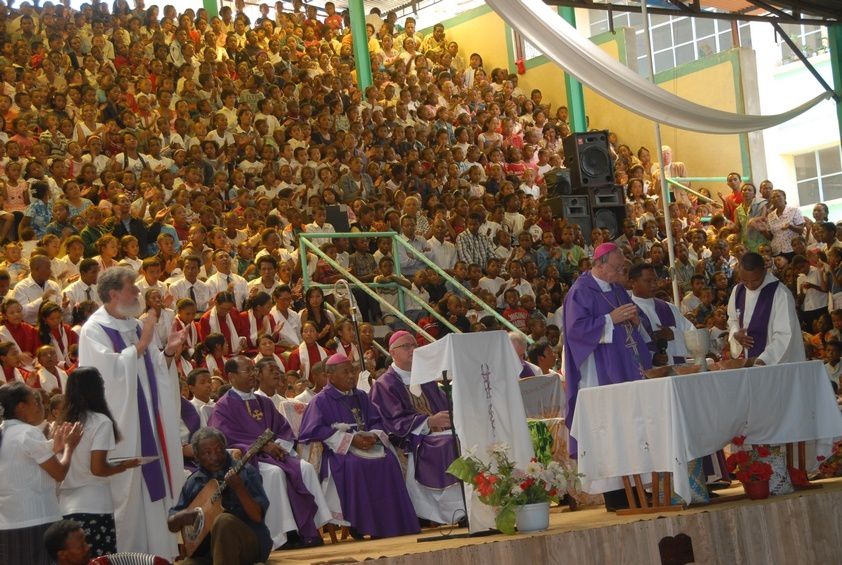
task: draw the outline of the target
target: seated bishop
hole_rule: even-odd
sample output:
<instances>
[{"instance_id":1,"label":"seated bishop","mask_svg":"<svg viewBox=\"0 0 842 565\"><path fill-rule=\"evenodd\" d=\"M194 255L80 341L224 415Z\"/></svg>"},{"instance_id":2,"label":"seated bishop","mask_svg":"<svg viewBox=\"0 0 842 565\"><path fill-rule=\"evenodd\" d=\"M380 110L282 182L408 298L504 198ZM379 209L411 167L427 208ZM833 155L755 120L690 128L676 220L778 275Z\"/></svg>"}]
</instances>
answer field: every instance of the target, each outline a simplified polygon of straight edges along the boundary
<instances>
[{"instance_id":1,"label":"seated bishop","mask_svg":"<svg viewBox=\"0 0 842 565\"><path fill-rule=\"evenodd\" d=\"M407 331L398 331L389 339L389 352L394 362L372 385L371 400L379 409L383 419L383 425L395 445L405 451L408 461L406 480L407 489L418 517L439 523L454 523L466 516L459 485L455 477L446 473L456 454L447 407L447 397L435 382L423 384L421 396L416 396L409 391L410 375L417 340Z\"/></svg>"},{"instance_id":2,"label":"seated bishop","mask_svg":"<svg viewBox=\"0 0 842 565\"><path fill-rule=\"evenodd\" d=\"M271 504L266 515L266 522L273 539L274 546L303 547L323 544L318 528L332 519L316 472L312 465L300 459L293 449L295 440L290 426L268 397L253 394L258 372L252 360L239 355L225 362L224 371L232 387L215 405L209 425L218 429L225 435L229 447L239 449L244 453L265 429L271 429L275 434L275 441L268 443L252 460L257 466Z\"/></svg>"},{"instance_id":3,"label":"seated bishop","mask_svg":"<svg viewBox=\"0 0 842 565\"><path fill-rule=\"evenodd\" d=\"M355 388L358 378L349 359L341 352L330 357L326 363L329 384L310 401L303 417L299 438L303 442L323 442L325 447L320 468L323 487L335 522L352 527L353 536L386 537L417 533L419 525L403 479L400 464L386 435L378 409L371 402L367 394Z\"/></svg>"}]
</instances>

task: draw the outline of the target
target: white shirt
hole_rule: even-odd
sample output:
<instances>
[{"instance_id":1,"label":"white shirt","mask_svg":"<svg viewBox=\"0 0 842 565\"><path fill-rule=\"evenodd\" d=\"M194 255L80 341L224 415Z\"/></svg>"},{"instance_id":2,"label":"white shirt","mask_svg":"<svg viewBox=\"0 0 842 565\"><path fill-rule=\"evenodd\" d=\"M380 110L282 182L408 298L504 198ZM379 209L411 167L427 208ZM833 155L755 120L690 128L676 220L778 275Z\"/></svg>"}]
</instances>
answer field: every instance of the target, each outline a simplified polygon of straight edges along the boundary
<instances>
[{"instance_id":1,"label":"white shirt","mask_svg":"<svg viewBox=\"0 0 842 565\"><path fill-rule=\"evenodd\" d=\"M92 451L111 451L116 444L111 420L105 415L95 412L88 412L85 419L82 437L73 455L68 473L59 490L60 507L63 515L74 513L109 514L113 512L113 502L108 478L93 475L90 468Z\"/></svg>"},{"instance_id":2,"label":"white shirt","mask_svg":"<svg viewBox=\"0 0 842 565\"><path fill-rule=\"evenodd\" d=\"M47 440L40 429L15 419L6 419L2 425L3 437L0 447L0 475L3 479L0 483L0 530L17 529L52 523L62 518L56 494L56 482L39 466L54 456L52 442Z\"/></svg>"},{"instance_id":3,"label":"white shirt","mask_svg":"<svg viewBox=\"0 0 842 565\"><path fill-rule=\"evenodd\" d=\"M267 287L263 284L261 276L248 282L249 294L253 288L257 288L257 292L263 292L267 293L271 298L273 291L281 284L277 278L273 281L272 287Z\"/></svg>"},{"instance_id":4,"label":"white shirt","mask_svg":"<svg viewBox=\"0 0 842 565\"><path fill-rule=\"evenodd\" d=\"M433 260L439 267L445 270L452 270L457 260L457 250L454 244L446 241L441 242L435 237L433 237L428 240L428 244L432 250Z\"/></svg>"},{"instance_id":5,"label":"white shirt","mask_svg":"<svg viewBox=\"0 0 842 565\"><path fill-rule=\"evenodd\" d=\"M64 314L65 322L70 322L72 318L72 312L74 308L84 301L93 301L98 307L102 304L97 292L96 284L88 285L80 279L67 286L63 292L62 302L66 299L68 302L68 308L65 309Z\"/></svg>"},{"instance_id":6,"label":"white shirt","mask_svg":"<svg viewBox=\"0 0 842 565\"><path fill-rule=\"evenodd\" d=\"M827 309L828 305L828 293L812 287L804 290L804 300L802 304L802 310L805 312L821 309ZM811 265L808 274L797 276L797 287L800 293L803 283L808 283L818 286L822 286L822 279L824 274L823 270Z\"/></svg>"},{"instance_id":7,"label":"white shirt","mask_svg":"<svg viewBox=\"0 0 842 565\"><path fill-rule=\"evenodd\" d=\"M804 361L806 357L794 299L788 288L783 284L779 284L775 292L767 329L767 341L766 348L757 358L767 365ZM737 358L743 351L742 347L734 338L734 334L741 328L736 306L736 286L730 297L728 305L728 321L730 346L732 357ZM743 324L747 328L755 309L760 292L766 285L778 281L771 273L767 272L765 279L757 290L745 289L745 302L743 316Z\"/></svg>"},{"instance_id":8,"label":"white shirt","mask_svg":"<svg viewBox=\"0 0 842 565\"><path fill-rule=\"evenodd\" d=\"M195 397L194 397L189 401L196 409L200 417L201 427L206 427L209 419L213 412L214 405L215 405L213 401L207 403Z\"/></svg>"},{"instance_id":9,"label":"white shirt","mask_svg":"<svg viewBox=\"0 0 842 565\"><path fill-rule=\"evenodd\" d=\"M36 283L30 275L16 284L9 297L14 299L21 303L23 310L23 318L27 323L35 325L37 322L37 313L43 301L43 295L48 290L54 291L48 300L61 301L61 289L55 281L47 280L44 284L43 288Z\"/></svg>"},{"instance_id":10,"label":"white shirt","mask_svg":"<svg viewBox=\"0 0 842 565\"><path fill-rule=\"evenodd\" d=\"M276 306L271 309L270 314L278 325L282 325L279 334L282 344L291 347L296 347L302 342L301 331L301 326L300 315L293 310L289 310L286 315L282 314Z\"/></svg>"},{"instance_id":11,"label":"white shirt","mask_svg":"<svg viewBox=\"0 0 842 565\"><path fill-rule=\"evenodd\" d=\"M318 226L314 221L305 225L304 229L306 233L335 233L335 229L333 225L327 222L325 222L322 226ZM310 241L315 245L319 247L324 244L330 242L331 238L311 238Z\"/></svg>"},{"instance_id":12,"label":"white shirt","mask_svg":"<svg viewBox=\"0 0 842 565\"><path fill-rule=\"evenodd\" d=\"M220 292L228 290L228 277L234 286L234 292L236 303L237 310L242 310L246 299L248 295L248 285L246 280L242 277L232 272L228 275L218 272L207 279L207 285L210 290L211 296L214 297Z\"/></svg>"},{"instance_id":13,"label":"white shirt","mask_svg":"<svg viewBox=\"0 0 842 565\"><path fill-rule=\"evenodd\" d=\"M135 284L140 291L138 298L140 305L140 311L146 311L145 295L148 290L152 288L156 288L160 291L162 298L166 296L167 288L161 281L157 281L153 284L148 283L145 277L141 276L136 282Z\"/></svg>"},{"instance_id":14,"label":"white shirt","mask_svg":"<svg viewBox=\"0 0 842 565\"><path fill-rule=\"evenodd\" d=\"M271 396L270 396L259 388L255 390L255 394L263 396L269 398L273 403L276 409L280 412L282 412L282 404L288 400L279 394L275 393Z\"/></svg>"},{"instance_id":15,"label":"white shirt","mask_svg":"<svg viewBox=\"0 0 842 565\"><path fill-rule=\"evenodd\" d=\"M668 358L668 364L675 364L674 357L678 356L687 358L688 354L684 336L684 331L695 329L693 323L683 316L677 307L671 304L667 303L675 319L676 325L671 328L674 336L672 340L668 342L666 351ZM632 300L643 312L649 320L653 331L656 331L662 327L660 320L657 315L655 308L655 302L653 298L648 299L640 298L632 294ZM646 332L645 327L641 325L640 327L648 342L652 340L651 336L646 336Z\"/></svg>"},{"instance_id":16,"label":"white shirt","mask_svg":"<svg viewBox=\"0 0 842 565\"><path fill-rule=\"evenodd\" d=\"M190 293L191 286L194 292L197 310L199 312L205 312L208 308L208 302L211 297L211 289L206 283L198 279L192 284L185 278L182 277L168 287L167 293L174 298L173 306L179 300L187 298L191 298Z\"/></svg>"},{"instance_id":17,"label":"white shirt","mask_svg":"<svg viewBox=\"0 0 842 565\"><path fill-rule=\"evenodd\" d=\"M66 392L68 376L66 372L59 367L54 368L58 374L57 376L43 367L38 368L38 375L41 389L49 392L59 388L62 392Z\"/></svg>"}]
</instances>

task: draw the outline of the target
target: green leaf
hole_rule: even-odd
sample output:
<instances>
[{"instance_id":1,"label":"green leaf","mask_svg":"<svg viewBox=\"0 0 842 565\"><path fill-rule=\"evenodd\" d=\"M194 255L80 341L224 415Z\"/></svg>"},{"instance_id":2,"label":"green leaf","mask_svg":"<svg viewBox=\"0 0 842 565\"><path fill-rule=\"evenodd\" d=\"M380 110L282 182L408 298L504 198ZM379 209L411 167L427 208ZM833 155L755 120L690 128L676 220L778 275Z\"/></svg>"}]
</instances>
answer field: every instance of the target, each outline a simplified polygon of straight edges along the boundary
<instances>
[{"instance_id":1,"label":"green leaf","mask_svg":"<svg viewBox=\"0 0 842 565\"><path fill-rule=\"evenodd\" d=\"M516 533L515 525L516 523L516 515L512 506L505 506L500 508L495 521L497 529L506 534L511 535Z\"/></svg>"},{"instance_id":2,"label":"green leaf","mask_svg":"<svg viewBox=\"0 0 842 565\"><path fill-rule=\"evenodd\" d=\"M471 485L474 474L472 466L469 462L462 458L456 458L447 469L447 473Z\"/></svg>"}]
</instances>

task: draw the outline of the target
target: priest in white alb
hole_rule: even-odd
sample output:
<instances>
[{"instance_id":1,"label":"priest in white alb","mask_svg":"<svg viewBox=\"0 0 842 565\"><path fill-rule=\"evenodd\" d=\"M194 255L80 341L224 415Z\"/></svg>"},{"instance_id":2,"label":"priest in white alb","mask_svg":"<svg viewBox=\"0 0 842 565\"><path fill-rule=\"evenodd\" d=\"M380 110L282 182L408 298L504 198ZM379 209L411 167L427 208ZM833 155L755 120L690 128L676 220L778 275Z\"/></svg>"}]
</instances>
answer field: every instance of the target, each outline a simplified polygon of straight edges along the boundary
<instances>
[{"instance_id":1,"label":"priest in white alb","mask_svg":"<svg viewBox=\"0 0 842 565\"><path fill-rule=\"evenodd\" d=\"M633 266L629 271L628 278L631 284L632 298L638 309L640 322L653 355L653 365L659 366L681 364L685 363L688 353L683 332L696 329L692 322L682 315L679 309L674 305L655 297L658 279L654 267L646 263Z\"/></svg>"},{"instance_id":2,"label":"priest in white alb","mask_svg":"<svg viewBox=\"0 0 842 565\"><path fill-rule=\"evenodd\" d=\"M97 291L103 304L82 326L79 347L79 365L96 367L104 378L106 399L122 436L109 457L116 458L144 457L146 462L139 467L109 478L114 501L118 551L152 553L170 559L178 554L177 538L167 528L168 509L175 504L184 479L179 430L180 414L179 380L172 359L180 353L185 332L172 332L163 352L152 346L157 319L152 310L142 324L135 318L139 313L139 290L135 284L136 274L130 268L114 267L103 272L98 281Z\"/></svg>"},{"instance_id":3,"label":"priest in white alb","mask_svg":"<svg viewBox=\"0 0 842 565\"><path fill-rule=\"evenodd\" d=\"M733 358L756 358L755 365L769 365L805 361L806 357L794 299L788 288L771 273L767 271L763 257L750 251L742 256L739 263L739 284L734 287L728 303L728 324L730 351Z\"/></svg>"}]
</instances>

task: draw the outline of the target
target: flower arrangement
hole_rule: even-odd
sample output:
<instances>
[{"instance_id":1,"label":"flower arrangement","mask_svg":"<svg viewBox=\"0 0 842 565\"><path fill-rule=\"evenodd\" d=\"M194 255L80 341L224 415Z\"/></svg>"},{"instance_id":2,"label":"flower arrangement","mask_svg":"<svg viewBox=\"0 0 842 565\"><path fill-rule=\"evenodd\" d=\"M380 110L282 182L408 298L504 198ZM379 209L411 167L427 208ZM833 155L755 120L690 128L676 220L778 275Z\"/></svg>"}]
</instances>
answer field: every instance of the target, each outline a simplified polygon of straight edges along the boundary
<instances>
[{"instance_id":1,"label":"flower arrangement","mask_svg":"<svg viewBox=\"0 0 842 565\"><path fill-rule=\"evenodd\" d=\"M552 461L545 464L533 458L525 469L520 469L509 459L508 448L505 444L497 444L489 447L487 464L471 452L455 460L446 471L473 487L482 503L496 508L497 512L495 523L498 530L507 534L515 534L515 507L535 503L557 501L560 494L580 476L564 469L559 463Z\"/></svg>"},{"instance_id":2,"label":"flower arrangement","mask_svg":"<svg viewBox=\"0 0 842 565\"><path fill-rule=\"evenodd\" d=\"M745 436L740 436L732 438L732 443L740 449L729 455L726 460L726 465L729 472L735 475L738 480L744 484L754 481L769 481L773 474L773 469L770 463L761 459L771 457L771 451L767 446L757 445L747 449L744 445L745 440Z\"/></svg>"},{"instance_id":3,"label":"flower arrangement","mask_svg":"<svg viewBox=\"0 0 842 565\"><path fill-rule=\"evenodd\" d=\"M834 477L842 475L842 441L834 443L831 454L827 457L823 456L818 456L817 459L819 463L819 471L823 477Z\"/></svg>"}]
</instances>

